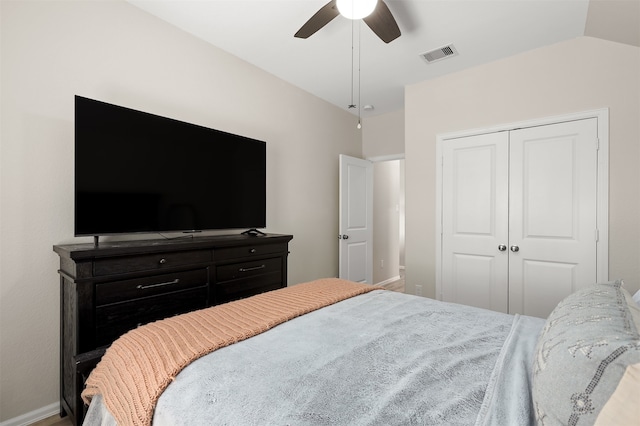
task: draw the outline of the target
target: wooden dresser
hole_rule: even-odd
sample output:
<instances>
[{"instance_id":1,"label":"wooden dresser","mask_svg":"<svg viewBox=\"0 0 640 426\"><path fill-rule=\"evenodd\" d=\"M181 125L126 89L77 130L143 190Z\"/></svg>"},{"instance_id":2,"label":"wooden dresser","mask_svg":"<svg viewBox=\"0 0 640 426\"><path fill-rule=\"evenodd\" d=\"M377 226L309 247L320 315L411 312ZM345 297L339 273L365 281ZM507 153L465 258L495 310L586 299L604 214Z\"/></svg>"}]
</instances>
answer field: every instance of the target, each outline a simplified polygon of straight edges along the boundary
<instances>
[{"instance_id":1,"label":"wooden dresser","mask_svg":"<svg viewBox=\"0 0 640 426\"><path fill-rule=\"evenodd\" d=\"M70 416L76 425L82 424L86 409L80 397L86 376L98 360L106 347L121 334L140 325L163 318L281 288L287 286L287 267L288 243L294 237L287 235L268 234L263 236L233 235L157 240L100 243L97 247L93 244L55 245L53 249L60 257L60 270L61 312L60 316L61 384L60 396L61 414Z\"/></svg>"}]
</instances>

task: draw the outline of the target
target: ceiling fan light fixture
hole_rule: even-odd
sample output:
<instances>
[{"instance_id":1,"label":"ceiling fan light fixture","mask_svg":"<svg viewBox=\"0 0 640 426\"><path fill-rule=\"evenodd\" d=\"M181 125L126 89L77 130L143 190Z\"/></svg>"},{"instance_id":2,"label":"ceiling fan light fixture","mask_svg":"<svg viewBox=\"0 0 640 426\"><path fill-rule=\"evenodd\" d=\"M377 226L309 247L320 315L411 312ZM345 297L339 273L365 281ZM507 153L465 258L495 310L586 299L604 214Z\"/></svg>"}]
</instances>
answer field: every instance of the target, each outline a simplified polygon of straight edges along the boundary
<instances>
[{"instance_id":1,"label":"ceiling fan light fixture","mask_svg":"<svg viewBox=\"0 0 640 426\"><path fill-rule=\"evenodd\" d=\"M375 10L378 0L337 0L337 7L340 14L349 19L355 20L364 18L368 16Z\"/></svg>"}]
</instances>

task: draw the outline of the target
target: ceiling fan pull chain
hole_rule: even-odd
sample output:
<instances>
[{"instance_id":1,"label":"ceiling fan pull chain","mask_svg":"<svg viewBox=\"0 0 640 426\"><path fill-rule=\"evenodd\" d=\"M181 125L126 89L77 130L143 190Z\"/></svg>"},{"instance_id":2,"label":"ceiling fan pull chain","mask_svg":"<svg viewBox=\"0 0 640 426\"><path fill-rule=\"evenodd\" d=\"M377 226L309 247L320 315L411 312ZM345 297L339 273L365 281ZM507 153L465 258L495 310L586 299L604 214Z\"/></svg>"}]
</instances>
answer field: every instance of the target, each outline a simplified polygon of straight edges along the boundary
<instances>
[{"instance_id":1,"label":"ceiling fan pull chain","mask_svg":"<svg viewBox=\"0 0 640 426\"><path fill-rule=\"evenodd\" d=\"M348 109L355 108L356 106L354 102L354 81L355 77L354 72L354 22L352 19L351 24L351 79L351 101L348 107Z\"/></svg>"},{"instance_id":2,"label":"ceiling fan pull chain","mask_svg":"<svg viewBox=\"0 0 640 426\"><path fill-rule=\"evenodd\" d=\"M358 46L359 44L358 53L358 110L358 120L357 129L361 129L362 126L361 121L361 44L362 46L361 39L361 21L358 21Z\"/></svg>"}]
</instances>

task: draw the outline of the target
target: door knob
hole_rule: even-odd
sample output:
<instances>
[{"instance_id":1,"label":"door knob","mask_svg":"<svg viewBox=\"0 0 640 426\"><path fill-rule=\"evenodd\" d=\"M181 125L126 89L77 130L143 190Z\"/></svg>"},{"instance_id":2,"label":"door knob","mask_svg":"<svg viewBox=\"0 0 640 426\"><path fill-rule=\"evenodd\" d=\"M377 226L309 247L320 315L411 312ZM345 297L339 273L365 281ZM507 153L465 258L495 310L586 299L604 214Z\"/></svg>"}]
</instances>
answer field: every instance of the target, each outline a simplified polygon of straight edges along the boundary
<instances>
[{"instance_id":1,"label":"door knob","mask_svg":"<svg viewBox=\"0 0 640 426\"><path fill-rule=\"evenodd\" d=\"M349 236L345 234L343 234L342 237L342 239L347 240L345 239L349 239Z\"/></svg>"},{"instance_id":2,"label":"door knob","mask_svg":"<svg viewBox=\"0 0 640 426\"><path fill-rule=\"evenodd\" d=\"M498 245L498 250L502 252L507 250L507 246L503 244L499 244L501 245Z\"/></svg>"},{"instance_id":3,"label":"door knob","mask_svg":"<svg viewBox=\"0 0 640 426\"><path fill-rule=\"evenodd\" d=\"M510 248L511 251L514 252L514 253L519 251L519 246L515 245L512 245Z\"/></svg>"}]
</instances>

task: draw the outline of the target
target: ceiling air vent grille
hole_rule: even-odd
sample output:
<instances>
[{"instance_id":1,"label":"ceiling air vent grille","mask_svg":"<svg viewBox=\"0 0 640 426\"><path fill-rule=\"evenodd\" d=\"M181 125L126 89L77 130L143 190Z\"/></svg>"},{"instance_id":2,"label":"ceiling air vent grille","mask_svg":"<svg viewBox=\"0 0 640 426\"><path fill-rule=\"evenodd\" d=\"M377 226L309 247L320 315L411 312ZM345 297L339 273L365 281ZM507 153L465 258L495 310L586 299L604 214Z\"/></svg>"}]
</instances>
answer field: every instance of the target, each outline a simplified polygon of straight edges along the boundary
<instances>
[{"instance_id":1,"label":"ceiling air vent grille","mask_svg":"<svg viewBox=\"0 0 640 426\"><path fill-rule=\"evenodd\" d=\"M449 45L427 52L420 55L428 64L432 63L440 60L459 55L453 44L449 44Z\"/></svg>"}]
</instances>

